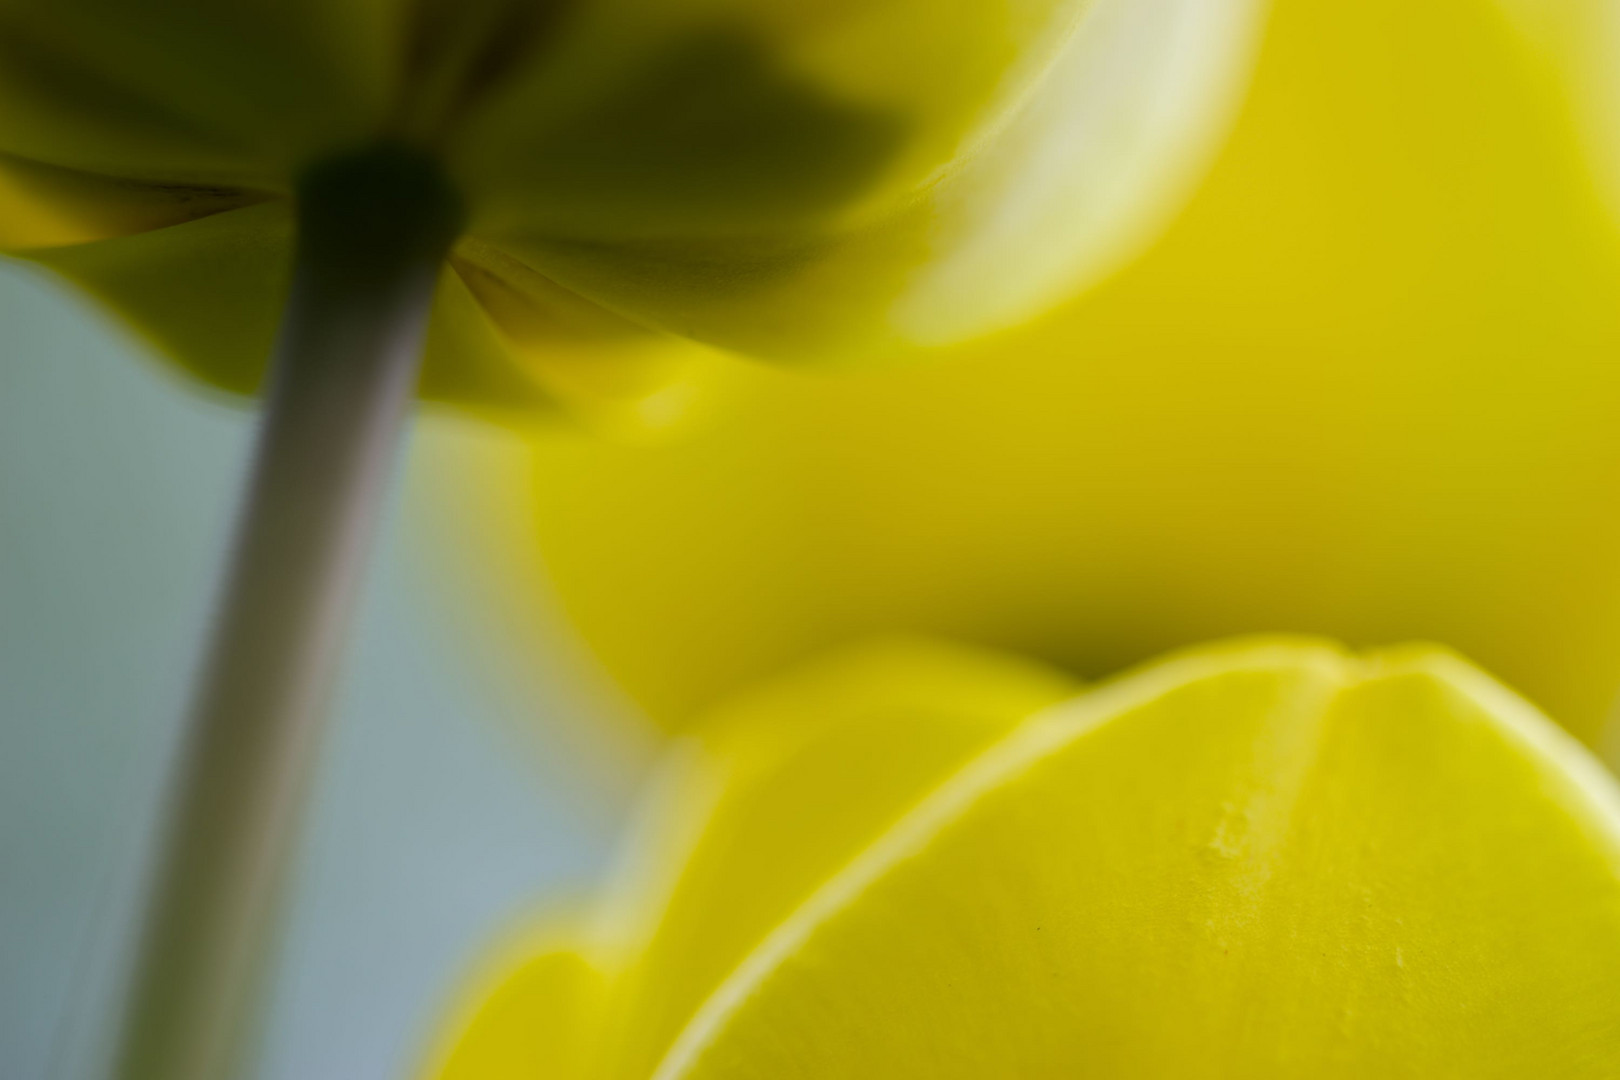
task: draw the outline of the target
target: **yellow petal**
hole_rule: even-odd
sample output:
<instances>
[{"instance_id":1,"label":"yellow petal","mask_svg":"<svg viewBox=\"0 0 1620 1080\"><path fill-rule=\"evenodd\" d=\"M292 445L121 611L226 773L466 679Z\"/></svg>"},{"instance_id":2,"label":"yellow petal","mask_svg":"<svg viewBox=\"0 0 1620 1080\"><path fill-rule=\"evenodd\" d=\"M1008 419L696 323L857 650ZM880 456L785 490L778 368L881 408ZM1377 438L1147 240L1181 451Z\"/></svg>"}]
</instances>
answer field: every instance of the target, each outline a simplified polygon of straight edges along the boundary
<instances>
[{"instance_id":1,"label":"yellow petal","mask_svg":"<svg viewBox=\"0 0 1620 1080\"><path fill-rule=\"evenodd\" d=\"M21 158L0 156L0 250L14 251L72 245L166 227L263 201L265 193L231 187L178 184L148 184L41 164Z\"/></svg>"},{"instance_id":2,"label":"yellow petal","mask_svg":"<svg viewBox=\"0 0 1620 1080\"><path fill-rule=\"evenodd\" d=\"M375 135L384 119L403 69L407 6L394 0L141 0L7 0L0 4L0 153L133 181L277 187L316 155Z\"/></svg>"},{"instance_id":3,"label":"yellow petal","mask_svg":"<svg viewBox=\"0 0 1620 1080\"><path fill-rule=\"evenodd\" d=\"M489 333L496 337L503 353L501 364L572 414L622 438L657 431L684 418L718 358L709 349L627 320L559 286L494 245L469 238L458 245L452 262L461 286L478 305ZM450 372L458 356L446 348L440 370ZM469 395L458 392L441 394L444 400L465 401Z\"/></svg>"},{"instance_id":4,"label":"yellow petal","mask_svg":"<svg viewBox=\"0 0 1620 1080\"><path fill-rule=\"evenodd\" d=\"M215 387L243 395L257 391L264 379L290 278L293 222L285 200L272 200L158 228L65 246L33 248L19 253L58 272L111 307L147 340L193 375ZM596 372L624 365L626 359L600 349L578 363L588 370L570 380L569 353L525 356L521 343L505 332L453 263L441 273L427 340L419 393L428 400L453 403L499 420L528 423L565 405L587 417L599 412L623 429L652 426L666 418L642 403L655 392L678 383L688 369L671 370L661 382L621 389ZM653 360L671 347L661 340L647 349Z\"/></svg>"},{"instance_id":5,"label":"yellow petal","mask_svg":"<svg viewBox=\"0 0 1620 1080\"><path fill-rule=\"evenodd\" d=\"M674 443L638 448L553 440L537 447L533 519L542 560L569 615L622 683L665 724L680 725L710 701L830 644L873 629L942 634L1043 656L1090 677L1214 635L1282 630L1327 634L1361 644L1421 637L1446 641L1478 658L1583 737L1596 742L1620 681L1620 302L1620 237L1599 203L1557 85L1504 22L1494 0L1280 0L1268 31L1250 99L1222 159L1185 213L1147 256L1091 295L1029 329L934 364L834 380L737 364L720 370L703 428Z\"/></svg>"},{"instance_id":6,"label":"yellow petal","mask_svg":"<svg viewBox=\"0 0 1620 1080\"><path fill-rule=\"evenodd\" d=\"M62 247L48 247L22 253L50 268L109 305L145 337L192 374L213 385L237 393L255 392L263 377L289 283L293 226L287 203L277 199L167 227Z\"/></svg>"},{"instance_id":7,"label":"yellow petal","mask_svg":"<svg viewBox=\"0 0 1620 1080\"><path fill-rule=\"evenodd\" d=\"M1488 678L1443 651L1413 648L1356 659L1312 643L1270 642L1212 648L1161 663L1030 719L955 775L784 921L703 1006L654 1075L660 1078L1085 1076L1614 1076L1620 1061L1620 792L1581 748Z\"/></svg>"},{"instance_id":8,"label":"yellow petal","mask_svg":"<svg viewBox=\"0 0 1620 1080\"><path fill-rule=\"evenodd\" d=\"M1614 214L1620 219L1620 10L1608 0L1497 0L1519 28L1537 45L1541 58L1565 88L1575 123L1580 128Z\"/></svg>"},{"instance_id":9,"label":"yellow petal","mask_svg":"<svg viewBox=\"0 0 1620 1080\"><path fill-rule=\"evenodd\" d=\"M467 372L429 362L425 394L506 414L569 404L608 427L637 431L667 423L684 410L708 354L685 339L781 357L888 352L901 345L936 345L1016 322L1096 277L1157 224L1203 159L1240 82L1260 0L891 0L881 5L741 0L597 0L567 8L512 0L151 0L0 0L0 248L35 254L88 285L197 374L229 390L256 383L264 312L283 296L284 258L266 258L261 216L231 212L288 197L297 177L319 159L381 141L402 140L438 155L467 200L473 224L441 303L487 302L489 326L456 313L458 329L434 333ZM129 273L143 259L154 260L148 282ZM200 264L223 281L192 281ZM231 220L187 230L208 215ZM138 240L174 228L184 236Z\"/></svg>"},{"instance_id":10,"label":"yellow petal","mask_svg":"<svg viewBox=\"0 0 1620 1080\"><path fill-rule=\"evenodd\" d=\"M442 1080L584 1080L599 1036L608 979L603 970L579 952L558 949L524 959L515 970L507 973L467 1019L457 1025L458 1037L443 1050L428 1074Z\"/></svg>"},{"instance_id":11,"label":"yellow petal","mask_svg":"<svg viewBox=\"0 0 1620 1080\"><path fill-rule=\"evenodd\" d=\"M522 75L473 116L457 142L456 169L477 210L474 230L557 282L615 311L683 336L756 355L784 358L871 355L954 341L1017 322L1110 269L1158 224L1204 162L1241 85L1261 6L1253 0L1026 0L1019 2L896 0L880 4L730 0L617 0L582 5Z\"/></svg>"},{"instance_id":12,"label":"yellow petal","mask_svg":"<svg viewBox=\"0 0 1620 1080\"><path fill-rule=\"evenodd\" d=\"M1328 644L1279 639L1225 643L1171 658L1010 724L1000 719L941 755L934 725L886 721L926 702L959 716L1041 701L1054 686L1038 675L939 649L870 649L744 698L705 733L708 782L687 751L651 820L664 828L685 817L697 838L650 852L673 866L675 887L642 895L656 913L640 959L634 921L612 920L631 962L585 1030L594 1080L732 1077L1239 1076L1611 1076L1620 1065L1620 790L1582 748L1496 682L1444 650L1411 646L1356 658ZM566 1077L532 1056L533 1035L553 1017L578 1015L544 960L522 967L462 1039L465 1080ZM855 843L835 859L804 824L825 816L825 829ZM688 985L712 949L729 973L712 988ZM781 872L816 884L777 891L786 904L759 901ZM870 766L874 750L912 777L896 787ZM742 841L756 812L781 851ZM665 1012L644 1007L648 986L671 986ZM655 1067L641 1051L661 1052L669 1019L680 1031ZM603 999L594 980L582 995L593 1011Z\"/></svg>"},{"instance_id":13,"label":"yellow petal","mask_svg":"<svg viewBox=\"0 0 1620 1080\"><path fill-rule=\"evenodd\" d=\"M820 884L960 764L1035 709L1073 693L1072 683L1037 666L972 650L920 642L892 641L847 650L738 700L714 715L674 763L647 811L648 827L662 837L632 852L641 861L618 903L615 937L641 939L635 960L617 987L602 1076L645 1077L689 1016L739 961ZM623 913L637 911L645 925L639 932Z\"/></svg>"}]
</instances>

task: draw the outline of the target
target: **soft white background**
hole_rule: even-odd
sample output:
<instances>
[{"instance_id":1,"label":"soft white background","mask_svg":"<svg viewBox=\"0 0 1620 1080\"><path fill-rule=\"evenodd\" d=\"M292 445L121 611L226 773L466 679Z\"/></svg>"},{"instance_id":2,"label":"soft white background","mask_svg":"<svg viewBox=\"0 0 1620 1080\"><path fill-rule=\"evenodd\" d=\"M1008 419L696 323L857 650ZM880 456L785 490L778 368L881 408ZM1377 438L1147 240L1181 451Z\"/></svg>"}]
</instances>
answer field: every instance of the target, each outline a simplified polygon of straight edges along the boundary
<instances>
[{"instance_id":1,"label":"soft white background","mask_svg":"<svg viewBox=\"0 0 1620 1080\"><path fill-rule=\"evenodd\" d=\"M252 427L248 412L181 382L92 307L27 267L0 264L0 1075L10 1080L62 1080L78 1071L76 1055L99 1029L158 790L169 755ZM575 684L581 657L564 639L555 650L498 642L473 605L457 600L453 552L428 552L433 514L445 512L432 491L471 445L511 438L468 422L429 416L418 424L369 588L304 834L257 1074L265 1080L380 1080L413 1074L446 997L492 937L558 896L578 896L602 869L636 769L605 752L580 758L580 716L602 702Z\"/></svg>"}]
</instances>

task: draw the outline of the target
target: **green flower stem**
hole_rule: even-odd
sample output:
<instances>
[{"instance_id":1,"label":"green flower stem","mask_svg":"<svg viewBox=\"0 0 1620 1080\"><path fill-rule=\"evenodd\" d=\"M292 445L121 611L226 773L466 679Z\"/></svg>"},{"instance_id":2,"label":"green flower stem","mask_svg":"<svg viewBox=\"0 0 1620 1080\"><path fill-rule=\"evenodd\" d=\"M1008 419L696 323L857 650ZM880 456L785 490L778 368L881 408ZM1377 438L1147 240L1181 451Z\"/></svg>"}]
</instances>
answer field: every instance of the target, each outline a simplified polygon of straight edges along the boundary
<instances>
[{"instance_id":1,"label":"green flower stem","mask_svg":"<svg viewBox=\"0 0 1620 1080\"><path fill-rule=\"evenodd\" d=\"M439 266L459 226L458 201L431 162L405 149L386 147L339 159L312 170L300 187L298 255L245 507L188 726L120 1038L115 1074L123 1080L223 1080L234 1069L255 1000L288 859L372 539L412 403L430 303Z\"/></svg>"}]
</instances>

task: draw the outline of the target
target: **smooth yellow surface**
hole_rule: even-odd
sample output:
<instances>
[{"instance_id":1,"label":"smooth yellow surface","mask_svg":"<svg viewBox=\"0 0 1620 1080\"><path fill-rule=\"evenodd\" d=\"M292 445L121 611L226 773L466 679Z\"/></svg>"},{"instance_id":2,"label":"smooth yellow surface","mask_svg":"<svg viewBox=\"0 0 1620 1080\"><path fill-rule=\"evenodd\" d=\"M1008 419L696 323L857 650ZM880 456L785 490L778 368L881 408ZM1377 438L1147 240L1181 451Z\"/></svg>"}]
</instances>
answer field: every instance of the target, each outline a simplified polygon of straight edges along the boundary
<instances>
[{"instance_id":1,"label":"smooth yellow surface","mask_svg":"<svg viewBox=\"0 0 1620 1080\"><path fill-rule=\"evenodd\" d=\"M442 1061L435 1063L435 1075L441 1080L586 1080L590 1061L599 1044L609 978L601 968L577 951L546 951L524 961L516 971L507 971L464 1021L460 1035L441 1052Z\"/></svg>"},{"instance_id":2,"label":"smooth yellow surface","mask_svg":"<svg viewBox=\"0 0 1620 1080\"><path fill-rule=\"evenodd\" d=\"M825 878L878 836L942 779L1032 712L1074 694L1074 683L1036 664L940 643L894 638L841 649L764 688L739 696L671 750L643 805L621 876L596 924L572 931L583 951L518 942L501 980L485 980L430 1068L442 1080L576 1076L536 1066L561 1017L591 1033L583 1058L578 1035L568 1033L554 1052L580 1064L578 1076L647 1075L688 1017L762 937ZM570 1004L577 986L582 1006Z\"/></svg>"},{"instance_id":3,"label":"smooth yellow surface","mask_svg":"<svg viewBox=\"0 0 1620 1080\"><path fill-rule=\"evenodd\" d=\"M1620 221L1620 8L1608 0L1498 0L1504 9L1540 52L1542 61L1553 69L1573 102L1575 116L1616 218Z\"/></svg>"},{"instance_id":4,"label":"smooth yellow surface","mask_svg":"<svg viewBox=\"0 0 1620 1080\"><path fill-rule=\"evenodd\" d=\"M467 308L438 329L423 391L429 396L520 414L561 404L627 427L664 417L644 399L705 366L710 345L778 359L850 360L950 342L1019 322L1093 279L1156 228L1205 162L1242 85L1262 0L596 0L565 4L516 0L150 0L0 0L0 248L51 266L105 300L194 373L233 391L257 385L288 278L290 193L311 163L379 141L405 141L437 156L467 201L472 224L451 259L445 304Z\"/></svg>"},{"instance_id":5,"label":"smooth yellow surface","mask_svg":"<svg viewBox=\"0 0 1620 1080\"><path fill-rule=\"evenodd\" d=\"M727 842L738 814L819 816L841 801L893 800L868 771L872 740L832 734L769 761L777 778L804 767L818 784L771 783L763 801L745 783L662 808L704 821L693 844L650 851L711 883L698 912L675 916L687 893L654 889L650 902L666 904L663 929L730 972L680 1010L678 1033L658 1060L619 1051L650 1036L662 1048L665 1015L640 1008L646 985L677 985L689 967L666 968L657 945L630 957L608 999L610 1020L585 1075L596 1078L1201 1077L1610 1077L1620 1066L1620 789L1582 747L1490 678L1444 650L1414 646L1357 656L1314 641L1274 639L1225 643L1174 656L1027 717L907 790L906 811L837 861L785 830L773 850ZM872 678L844 683L840 701L822 683L786 683L749 704L756 731L822 714L837 733L868 698ZM934 733L915 726L888 727L880 707L867 720L891 763L935 756ZM757 885L789 879L793 896L760 924ZM495 1039L499 1024L468 1037Z\"/></svg>"},{"instance_id":6,"label":"smooth yellow surface","mask_svg":"<svg viewBox=\"0 0 1620 1080\"><path fill-rule=\"evenodd\" d=\"M618 679L658 720L675 727L720 695L855 634L930 631L1041 656L1089 678L1214 635L1279 631L1320 633L1362 644L1419 637L1446 642L1482 660L1585 739L1596 742L1620 685L1620 234L1603 207L1560 75L1493 0L1280 0L1268 29L1249 99L1224 153L1184 214L1145 256L1092 294L1028 329L928 366L835 379L738 364L720 370L704 422L657 446L592 445L563 437L538 440L532 487L540 550L499 550L499 561L540 560L566 611ZM467 521L470 544L505 545L480 519Z\"/></svg>"},{"instance_id":7,"label":"smooth yellow surface","mask_svg":"<svg viewBox=\"0 0 1620 1080\"><path fill-rule=\"evenodd\" d=\"M829 874L854 856L941 779L1032 711L1073 694L1073 683L1039 666L943 645L897 640L844 649L718 711L694 734L643 813L662 839L642 841L642 858L663 870L637 876L663 885L633 889L644 914L633 966L616 989L617 1019L604 1038L605 1068L615 1076L646 1076L693 1011L761 938Z\"/></svg>"}]
</instances>

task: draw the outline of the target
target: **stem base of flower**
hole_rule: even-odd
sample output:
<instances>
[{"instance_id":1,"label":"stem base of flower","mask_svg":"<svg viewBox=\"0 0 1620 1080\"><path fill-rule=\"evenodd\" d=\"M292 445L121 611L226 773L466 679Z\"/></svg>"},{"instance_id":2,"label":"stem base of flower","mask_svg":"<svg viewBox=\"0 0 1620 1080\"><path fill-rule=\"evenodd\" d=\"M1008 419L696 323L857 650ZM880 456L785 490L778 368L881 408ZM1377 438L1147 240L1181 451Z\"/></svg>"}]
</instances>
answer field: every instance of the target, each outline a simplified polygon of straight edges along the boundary
<instances>
[{"instance_id":1,"label":"stem base of flower","mask_svg":"<svg viewBox=\"0 0 1620 1080\"><path fill-rule=\"evenodd\" d=\"M460 225L460 203L433 163L410 150L386 145L331 160L311 169L299 186L299 235L292 282L244 506L166 811L165 832L112 1071L119 1080L223 1080L233 1068L255 998L287 863L359 587L412 402L429 309L440 264Z\"/></svg>"}]
</instances>

